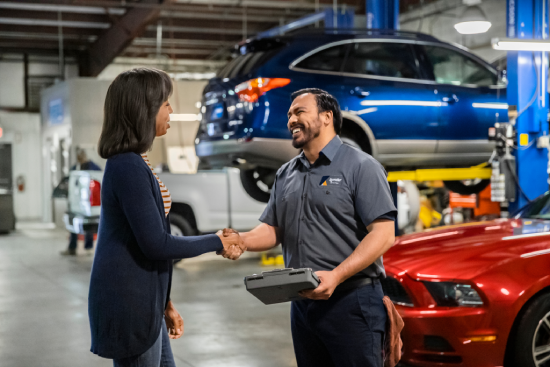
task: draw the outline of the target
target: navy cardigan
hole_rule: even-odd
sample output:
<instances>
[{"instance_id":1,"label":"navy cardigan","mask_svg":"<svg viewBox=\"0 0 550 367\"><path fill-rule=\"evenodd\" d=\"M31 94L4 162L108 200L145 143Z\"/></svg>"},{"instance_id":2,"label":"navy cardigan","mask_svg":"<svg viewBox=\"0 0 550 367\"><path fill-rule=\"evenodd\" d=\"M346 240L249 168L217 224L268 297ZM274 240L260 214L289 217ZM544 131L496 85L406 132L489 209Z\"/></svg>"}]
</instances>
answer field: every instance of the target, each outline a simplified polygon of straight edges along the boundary
<instances>
[{"instance_id":1,"label":"navy cardigan","mask_svg":"<svg viewBox=\"0 0 550 367\"><path fill-rule=\"evenodd\" d=\"M171 235L169 221L165 216L163 202L159 185L151 170L139 155L134 153L124 153L108 158L101 188L101 214L96 251L91 274L88 309L92 341L91 351L105 358L118 359L141 354L150 348L159 336L165 308L169 299L172 274L172 259L187 258L223 249L221 241L217 235L186 237L175 237Z\"/></svg>"}]
</instances>

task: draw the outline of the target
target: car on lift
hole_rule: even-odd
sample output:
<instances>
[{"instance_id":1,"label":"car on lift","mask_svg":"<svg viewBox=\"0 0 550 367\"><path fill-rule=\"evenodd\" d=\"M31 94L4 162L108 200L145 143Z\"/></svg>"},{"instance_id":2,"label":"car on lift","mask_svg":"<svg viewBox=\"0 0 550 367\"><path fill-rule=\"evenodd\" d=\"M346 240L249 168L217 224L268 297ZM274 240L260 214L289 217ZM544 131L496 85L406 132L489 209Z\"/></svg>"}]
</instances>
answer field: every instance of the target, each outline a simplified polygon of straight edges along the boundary
<instances>
[{"instance_id":1,"label":"car on lift","mask_svg":"<svg viewBox=\"0 0 550 367\"><path fill-rule=\"evenodd\" d=\"M267 201L277 168L297 154L291 143L291 135L287 128L287 111L290 105L290 94L298 89L315 87L326 90L337 98L343 112L343 126L341 134L343 141L370 154L390 170L430 167L464 167L488 161L494 147L487 138L489 128L508 119L505 84L496 69L461 46L442 42L431 36L413 32L364 30L324 30L320 31L305 31L283 36L248 40L238 48L239 55L220 70L204 89L202 104L202 118L196 141L196 151L203 167L237 166L242 169L241 178L248 193L258 200ZM489 183L485 180L472 187L456 181L449 182L447 186L456 192L465 194L479 192Z\"/></svg>"},{"instance_id":2,"label":"car on lift","mask_svg":"<svg viewBox=\"0 0 550 367\"><path fill-rule=\"evenodd\" d=\"M404 345L402 362L405 366L440 367L462 366L550 367L550 193L546 193L529 204L509 219L459 225L399 237L394 246L383 256L387 277L382 280L384 291L394 302L405 323L402 335Z\"/></svg>"}]
</instances>

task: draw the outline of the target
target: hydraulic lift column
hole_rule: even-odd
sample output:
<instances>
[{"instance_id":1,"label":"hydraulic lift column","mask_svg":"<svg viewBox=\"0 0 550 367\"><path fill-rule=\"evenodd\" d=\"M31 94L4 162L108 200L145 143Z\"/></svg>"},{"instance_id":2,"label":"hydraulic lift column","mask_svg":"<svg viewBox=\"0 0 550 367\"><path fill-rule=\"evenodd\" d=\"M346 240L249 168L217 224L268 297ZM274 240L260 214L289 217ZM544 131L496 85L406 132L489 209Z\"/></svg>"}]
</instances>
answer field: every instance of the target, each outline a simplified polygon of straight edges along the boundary
<instances>
[{"instance_id":1,"label":"hydraulic lift column","mask_svg":"<svg viewBox=\"0 0 550 367\"><path fill-rule=\"evenodd\" d=\"M399 30L399 0L366 0L366 25L367 29L380 29ZM396 181L390 181L389 183L396 208L397 206L397 200L398 186ZM395 220L395 234L399 235L399 229L397 219Z\"/></svg>"},{"instance_id":2,"label":"hydraulic lift column","mask_svg":"<svg viewBox=\"0 0 550 367\"><path fill-rule=\"evenodd\" d=\"M510 214L548 190L548 149L536 146L547 139L539 137L548 135L548 54L544 52L520 51L508 51L507 60L507 76L508 80L507 93L508 103L511 109L516 106L518 116L515 122L515 129L517 138L517 149L512 149L516 158L518 188L516 188L516 200L509 205ZM508 38L531 39L548 39L548 0L507 0L507 34ZM509 121L514 124L513 120Z\"/></svg>"}]
</instances>

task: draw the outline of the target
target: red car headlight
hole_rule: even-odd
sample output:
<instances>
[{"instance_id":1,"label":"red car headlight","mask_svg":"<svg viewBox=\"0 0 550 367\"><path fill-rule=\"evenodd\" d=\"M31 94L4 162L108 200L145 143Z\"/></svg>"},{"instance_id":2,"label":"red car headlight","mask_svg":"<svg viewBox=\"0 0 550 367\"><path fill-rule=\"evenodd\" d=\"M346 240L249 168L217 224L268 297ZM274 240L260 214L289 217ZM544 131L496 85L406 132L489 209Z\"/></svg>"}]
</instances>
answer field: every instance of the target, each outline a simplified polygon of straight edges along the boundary
<instances>
[{"instance_id":1,"label":"red car headlight","mask_svg":"<svg viewBox=\"0 0 550 367\"><path fill-rule=\"evenodd\" d=\"M483 302L477 291L469 285L450 282L433 282L423 281L423 283L434 299L438 306L447 307L479 307L483 305Z\"/></svg>"}]
</instances>

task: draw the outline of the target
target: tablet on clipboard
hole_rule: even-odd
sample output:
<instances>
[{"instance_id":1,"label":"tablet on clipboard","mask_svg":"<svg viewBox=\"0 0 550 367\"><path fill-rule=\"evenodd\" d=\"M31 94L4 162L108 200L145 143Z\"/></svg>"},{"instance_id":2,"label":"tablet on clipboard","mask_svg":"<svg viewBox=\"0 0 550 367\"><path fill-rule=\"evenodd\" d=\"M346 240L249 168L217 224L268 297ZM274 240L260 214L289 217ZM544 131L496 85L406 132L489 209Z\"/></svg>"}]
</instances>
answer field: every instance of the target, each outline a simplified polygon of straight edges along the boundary
<instances>
[{"instance_id":1,"label":"tablet on clipboard","mask_svg":"<svg viewBox=\"0 0 550 367\"><path fill-rule=\"evenodd\" d=\"M248 292L252 294L265 304L273 304L303 299L299 294L300 291L311 289L315 289L320 283L319 279L312 269L308 268L302 268L298 269L286 268L263 272L258 275L256 274L245 277L244 281Z\"/></svg>"}]
</instances>

